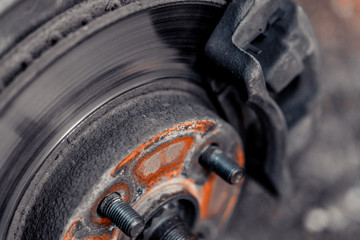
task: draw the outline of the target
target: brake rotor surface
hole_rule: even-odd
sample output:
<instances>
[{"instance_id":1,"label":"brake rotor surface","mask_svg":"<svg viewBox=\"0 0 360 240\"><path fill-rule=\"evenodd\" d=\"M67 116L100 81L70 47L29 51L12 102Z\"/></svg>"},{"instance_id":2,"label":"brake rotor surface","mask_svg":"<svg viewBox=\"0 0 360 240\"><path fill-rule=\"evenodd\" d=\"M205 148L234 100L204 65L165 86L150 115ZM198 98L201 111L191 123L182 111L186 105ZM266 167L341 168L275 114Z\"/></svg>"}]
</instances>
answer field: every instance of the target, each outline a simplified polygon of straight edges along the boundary
<instances>
[{"instance_id":1,"label":"brake rotor surface","mask_svg":"<svg viewBox=\"0 0 360 240\"><path fill-rule=\"evenodd\" d=\"M192 209L192 217L199 220L199 224L188 222L199 232L217 235L212 229L219 229L228 219L239 192L239 186L232 187L199 166L197 160L202 151L210 144L217 144L228 157L243 164L242 143L233 129L218 117L201 88L201 81L206 67L201 60L201 52L208 37L221 16L223 1L153 1L149 3L135 3L124 6L91 22L50 49L28 67L26 71L19 75L3 99L1 114L0 133L8 138L0 143L0 158L8 160L1 163L1 188L6 194L0 195L1 213L1 235L14 239L54 239L60 236L64 239L79 239L95 236L99 239L113 239L121 235L108 220L99 217L95 209L104 194L114 191L121 192L125 200L148 220L152 218L155 210L168 200L174 197Z\"/></svg>"}]
</instances>

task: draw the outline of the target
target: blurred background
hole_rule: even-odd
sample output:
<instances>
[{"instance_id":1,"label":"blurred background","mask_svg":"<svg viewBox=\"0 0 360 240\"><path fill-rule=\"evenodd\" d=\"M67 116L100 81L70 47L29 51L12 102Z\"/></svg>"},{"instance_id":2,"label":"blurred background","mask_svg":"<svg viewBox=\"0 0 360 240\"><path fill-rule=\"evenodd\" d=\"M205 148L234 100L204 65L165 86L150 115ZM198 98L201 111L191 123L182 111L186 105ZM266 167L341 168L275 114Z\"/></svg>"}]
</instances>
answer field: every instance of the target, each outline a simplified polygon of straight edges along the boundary
<instances>
[{"instance_id":1,"label":"blurred background","mask_svg":"<svg viewBox=\"0 0 360 240\"><path fill-rule=\"evenodd\" d=\"M244 191L241 207L236 214L243 216L232 234L234 239L258 240L269 239L285 240L306 239L313 240L317 239L330 240L360 239L360 72L360 0L297 0L303 7L311 19L318 37L322 54L321 85L321 115L316 132L306 151L299 157L290 161L293 183L293 193L281 199L274 199L256 183L249 180Z\"/></svg>"}]
</instances>

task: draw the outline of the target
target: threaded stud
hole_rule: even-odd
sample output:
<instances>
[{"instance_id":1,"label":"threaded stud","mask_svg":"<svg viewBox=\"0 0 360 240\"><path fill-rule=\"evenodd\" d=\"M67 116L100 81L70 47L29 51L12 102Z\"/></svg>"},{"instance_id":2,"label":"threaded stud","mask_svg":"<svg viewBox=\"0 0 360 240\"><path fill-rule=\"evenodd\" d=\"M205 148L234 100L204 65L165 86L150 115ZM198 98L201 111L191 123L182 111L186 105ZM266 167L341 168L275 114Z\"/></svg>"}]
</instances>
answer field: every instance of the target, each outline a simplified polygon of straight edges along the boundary
<instances>
[{"instance_id":1,"label":"threaded stud","mask_svg":"<svg viewBox=\"0 0 360 240\"><path fill-rule=\"evenodd\" d=\"M173 225L164 235L161 239L162 240L197 240L197 237L194 235L186 224L186 223L182 221L182 220L178 217L171 220L175 221L173 224Z\"/></svg>"},{"instance_id":2,"label":"threaded stud","mask_svg":"<svg viewBox=\"0 0 360 240\"><path fill-rule=\"evenodd\" d=\"M148 240L197 240L198 238L192 233L190 228L188 226L185 221L178 216L173 216L165 220L158 226L156 230L151 236Z\"/></svg>"},{"instance_id":3,"label":"threaded stud","mask_svg":"<svg viewBox=\"0 0 360 240\"><path fill-rule=\"evenodd\" d=\"M99 205L98 210L101 215L108 218L120 228L120 230L128 236L133 238L138 236L143 230L145 225L144 220L127 202L123 201L119 193L115 192L108 195L103 199Z\"/></svg>"},{"instance_id":4,"label":"threaded stud","mask_svg":"<svg viewBox=\"0 0 360 240\"><path fill-rule=\"evenodd\" d=\"M242 178L243 178L245 174L245 170L237 163L227 157L218 147L214 146L209 146L206 150L200 157L199 161L202 166L214 172L223 179L230 184L235 184L239 183Z\"/></svg>"}]
</instances>

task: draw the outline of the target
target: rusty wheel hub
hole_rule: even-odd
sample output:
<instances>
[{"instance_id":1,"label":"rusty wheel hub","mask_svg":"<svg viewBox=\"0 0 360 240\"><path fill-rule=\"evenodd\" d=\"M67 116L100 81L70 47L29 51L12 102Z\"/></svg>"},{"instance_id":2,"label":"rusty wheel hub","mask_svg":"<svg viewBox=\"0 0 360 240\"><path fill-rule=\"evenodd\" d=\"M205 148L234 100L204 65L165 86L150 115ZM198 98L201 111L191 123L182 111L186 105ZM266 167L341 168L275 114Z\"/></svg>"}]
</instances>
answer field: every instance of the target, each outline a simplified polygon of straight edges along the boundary
<instances>
[{"instance_id":1,"label":"rusty wheel hub","mask_svg":"<svg viewBox=\"0 0 360 240\"><path fill-rule=\"evenodd\" d=\"M244 165L242 143L236 131L218 115L208 98L202 79L207 73L200 62L204 60L200 52L222 14L224 1L183 2L170 0L129 4L94 20L79 29L69 29L77 33L66 35L50 48L38 46L42 52L33 54L35 58L14 83L19 83L1 103L4 116L1 129L17 132L7 134L6 142L2 142L0 154L8 162L2 170L8 172L0 183L6 193L0 197L1 217L0 232L5 239L124 239L128 238L112 221L98 210L102 200L111 193L117 192L123 201L144 219L144 229L138 239L151 239L160 234L170 236L176 231L187 228L193 234L206 239L215 238L224 227L231 214L242 184L230 185L215 173L210 165L209 169L199 163L200 156L211 145L215 145L231 161ZM80 6L54 19L42 28L62 26L60 30L67 27L64 18L79 18ZM173 231L167 232L168 224L179 226ZM42 39L32 40L41 45Z\"/></svg>"},{"instance_id":2,"label":"rusty wheel hub","mask_svg":"<svg viewBox=\"0 0 360 240\"><path fill-rule=\"evenodd\" d=\"M96 136L103 141L110 136L116 141L104 150L98 157L103 158L110 153L112 159L105 159L109 164L103 168L91 189L84 198L77 206L68 223L67 231L63 235L63 239L81 239L95 236L116 239L126 239L126 237L110 220L99 215L97 208L101 200L107 195L113 192L118 192L126 202L145 219L146 225L144 232L137 239L154 239L153 235L159 234L159 226L172 217L181 217L196 234L206 239L217 236L214 230L225 224L229 217L236 202L240 189L240 185L230 185L214 173L200 165L199 158L202 153L209 145L214 144L225 153L227 157L243 166L244 162L242 144L237 134L230 125L219 118L211 109L210 105L197 97L183 92L186 89L176 88L169 80L169 85L148 86L142 89L142 96L131 97L131 102L123 102L119 105L118 98L104 108L111 108L105 113L102 108L81 125L85 127L81 132L92 133L88 128L95 124L111 126L111 131L102 131L101 136ZM186 84L187 92L203 91L191 84ZM112 119L111 124L98 124L104 119ZM124 119L124 111L130 114ZM74 144L70 136L68 144ZM153 92L143 93L153 88ZM137 110L132 112L135 103ZM77 139L83 138L74 133ZM100 115L102 119L95 119ZM132 143L130 148L127 143Z\"/></svg>"},{"instance_id":3,"label":"rusty wheel hub","mask_svg":"<svg viewBox=\"0 0 360 240\"><path fill-rule=\"evenodd\" d=\"M312 122L312 106L317 88L318 50L311 26L301 8L289 1L167 0L122 0L118 1L98 0L94 1L60 1L56 16L35 6L39 13L36 21L30 21L31 28L21 34L14 29L13 37L19 34L13 47L4 52L0 61L0 132L3 137L0 143L0 230L0 239L61 239L116 240L129 238L140 240L216 239L227 236L226 227L237 202L244 176L244 155L242 138L245 144L248 173L274 194L286 194L290 187L287 159L298 151L310 135ZM10 11L10 19L26 19L28 8L20 3L26 14L24 18L18 18L18 11Z\"/></svg>"},{"instance_id":4,"label":"rusty wheel hub","mask_svg":"<svg viewBox=\"0 0 360 240\"><path fill-rule=\"evenodd\" d=\"M201 87L187 80L175 79L155 81L127 92L101 106L74 128L61 143L53 149L25 192L20 205L27 212L17 212L9 232L16 232L19 226L32 237L36 235L56 238L60 234L62 239L128 239L127 235L117 227L115 223L99 212L99 205L106 195L117 192L121 197L121 201L125 202L144 219L144 229L136 239L158 239L159 235L169 236L163 239L172 239L171 234L178 236L179 232L205 239L216 239L227 223L235 206L241 188L242 180L232 185L227 182L211 168L205 167L199 161L209 148L216 147L227 160L244 168L244 157L241 140L233 127L221 119L213 108L204 91ZM33 189L40 189L35 195ZM170 229L169 225L176 226Z\"/></svg>"}]
</instances>

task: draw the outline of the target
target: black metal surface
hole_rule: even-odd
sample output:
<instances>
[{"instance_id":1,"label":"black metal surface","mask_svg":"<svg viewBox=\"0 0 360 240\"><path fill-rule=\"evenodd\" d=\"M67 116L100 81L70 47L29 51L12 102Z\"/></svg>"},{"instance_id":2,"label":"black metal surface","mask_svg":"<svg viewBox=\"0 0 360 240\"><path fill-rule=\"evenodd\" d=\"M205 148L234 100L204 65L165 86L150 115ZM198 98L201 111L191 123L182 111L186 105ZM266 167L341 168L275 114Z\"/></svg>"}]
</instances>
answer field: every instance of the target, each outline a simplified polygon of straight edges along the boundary
<instances>
[{"instance_id":1,"label":"black metal surface","mask_svg":"<svg viewBox=\"0 0 360 240\"><path fill-rule=\"evenodd\" d=\"M254 148L255 138L245 140L253 146L247 146L248 164L248 171L260 180L263 184L268 186L270 190L282 195L288 192L290 188L287 165L285 159L287 154L288 132L287 134L288 125L304 117L304 114L296 115L287 114L287 111L299 113L313 97L316 91L314 72L316 68L316 40L312 33L311 26L306 17L294 4L287 1L266 1L250 0L246 1L234 1L230 3L221 20L206 45L206 54L219 66L234 75L228 79L227 83L235 87L248 108L252 109L256 114L255 118L260 122L260 132L254 134L260 137L262 132L264 139L260 145L262 150ZM306 84L306 90L310 94L306 94L299 88L297 93L292 92L295 100L284 99L278 98L279 104L272 97L296 78L303 70L307 77L306 81L312 84ZM311 65L310 69L305 69L306 62ZM301 100L296 101L296 96L300 96ZM291 105L290 109L286 107L279 108L287 105ZM259 168L263 168L263 175ZM253 161L257 162L251 167ZM260 153L266 153L262 157Z\"/></svg>"}]
</instances>

